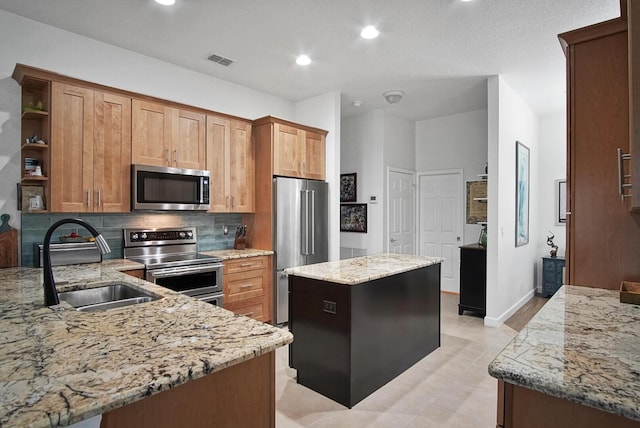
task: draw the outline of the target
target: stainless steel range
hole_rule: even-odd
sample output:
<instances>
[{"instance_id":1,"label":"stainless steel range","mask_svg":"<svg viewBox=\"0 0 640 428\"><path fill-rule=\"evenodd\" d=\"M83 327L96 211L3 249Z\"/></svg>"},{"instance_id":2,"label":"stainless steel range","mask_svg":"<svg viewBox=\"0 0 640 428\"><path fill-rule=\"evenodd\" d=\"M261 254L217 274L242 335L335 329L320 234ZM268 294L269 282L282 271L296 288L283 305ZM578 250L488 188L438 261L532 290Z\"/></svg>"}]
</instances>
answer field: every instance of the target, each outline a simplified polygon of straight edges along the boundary
<instances>
[{"instance_id":1,"label":"stainless steel range","mask_svg":"<svg viewBox=\"0 0 640 428\"><path fill-rule=\"evenodd\" d=\"M173 227L169 228L135 229L129 228L123 229L124 239L124 258L145 264L145 280L217 306L223 307L223 266L222 259L202 254L196 251L197 240L195 227Z\"/></svg>"}]
</instances>

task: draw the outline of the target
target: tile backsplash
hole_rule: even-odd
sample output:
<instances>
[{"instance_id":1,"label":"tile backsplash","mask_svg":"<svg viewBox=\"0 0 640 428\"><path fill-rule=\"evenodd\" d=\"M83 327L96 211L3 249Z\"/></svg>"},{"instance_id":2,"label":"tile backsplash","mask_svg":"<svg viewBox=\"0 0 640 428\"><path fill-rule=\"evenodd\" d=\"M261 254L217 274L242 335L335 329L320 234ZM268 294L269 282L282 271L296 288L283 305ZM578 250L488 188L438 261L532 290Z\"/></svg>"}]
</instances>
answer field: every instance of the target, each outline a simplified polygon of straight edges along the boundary
<instances>
[{"instance_id":1,"label":"tile backsplash","mask_svg":"<svg viewBox=\"0 0 640 428\"><path fill-rule=\"evenodd\" d=\"M233 248L235 228L242 223L242 214L216 214L195 212L183 213L172 212L166 213L133 213L106 213L97 214L79 213L23 213L21 227L21 266L36 266L37 252L34 244L41 244L46 232L51 225L59 220L66 218L81 218L95 227L107 240L112 252L103 256L104 259L123 258L123 228L138 227L150 227L196 226L199 251L204 251ZM81 227L73 224L66 224L61 226L53 233L52 243L58 242L59 236L68 235L74 231L83 236L90 236L88 232ZM223 235L223 225L228 225L229 235Z\"/></svg>"}]
</instances>

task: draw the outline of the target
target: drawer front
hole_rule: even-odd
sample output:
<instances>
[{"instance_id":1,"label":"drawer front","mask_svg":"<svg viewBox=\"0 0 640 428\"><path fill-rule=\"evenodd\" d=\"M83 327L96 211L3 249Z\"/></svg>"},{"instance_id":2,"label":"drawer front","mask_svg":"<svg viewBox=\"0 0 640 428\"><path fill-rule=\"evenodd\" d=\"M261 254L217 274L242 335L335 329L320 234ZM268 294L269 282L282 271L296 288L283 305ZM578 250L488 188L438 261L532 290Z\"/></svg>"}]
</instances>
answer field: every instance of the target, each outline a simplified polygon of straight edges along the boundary
<instances>
[{"instance_id":1,"label":"drawer front","mask_svg":"<svg viewBox=\"0 0 640 428\"><path fill-rule=\"evenodd\" d=\"M262 256L252 257L237 259L228 260L224 262L224 273L225 275L252 270L260 270L266 268L267 264L266 261L266 257Z\"/></svg>"},{"instance_id":2,"label":"drawer front","mask_svg":"<svg viewBox=\"0 0 640 428\"><path fill-rule=\"evenodd\" d=\"M247 317L255 319L259 321L267 321L266 316L268 312L266 306L266 302L256 302L252 304L246 305L227 305L225 301L225 308L239 315L247 316Z\"/></svg>"},{"instance_id":3,"label":"drawer front","mask_svg":"<svg viewBox=\"0 0 640 428\"><path fill-rule=\"evenodd\" d=\"M226 302L231 302L255 297L263 295L265 291L264 277L262 271L249 271L240 273L226 275L224 278L224 289Z\"/></svg>"}]
</instances>

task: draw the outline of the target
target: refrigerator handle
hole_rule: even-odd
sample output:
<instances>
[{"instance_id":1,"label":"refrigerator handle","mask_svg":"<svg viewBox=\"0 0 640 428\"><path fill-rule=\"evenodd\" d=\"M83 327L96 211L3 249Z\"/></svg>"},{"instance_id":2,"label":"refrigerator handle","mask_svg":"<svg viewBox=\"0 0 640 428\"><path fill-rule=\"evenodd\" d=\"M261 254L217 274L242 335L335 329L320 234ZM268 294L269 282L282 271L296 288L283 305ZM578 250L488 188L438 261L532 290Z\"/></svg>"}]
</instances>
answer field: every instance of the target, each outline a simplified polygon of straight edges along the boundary
<instances>
[{"instance_id":1,"label":"refrigerator handle","mask_svg":"<svg viewBox=\"0 0 640 428\"><path fill-rule=\"evenodd\" d=\"M305 256L308 255L309 241L309 217L308 194L308 190L302 190L300 199L301 203L301 211L300 209L301 220L300 224L301 230L301 241L300 239L301 246L300 253Z\"/></svg>"},{"instance_id":2,"label":"refrigerator handle","mask_svg":"<svg viewBox=\"0 0 640 428\"><path fill-rule=\"evenodd\" d=\"M310 194L310 217L311 215L310 224L310 232L311 236L310 253L311 255L315 255L315 190L313 190L309 192Z\"/></svg>"}]
</instances>

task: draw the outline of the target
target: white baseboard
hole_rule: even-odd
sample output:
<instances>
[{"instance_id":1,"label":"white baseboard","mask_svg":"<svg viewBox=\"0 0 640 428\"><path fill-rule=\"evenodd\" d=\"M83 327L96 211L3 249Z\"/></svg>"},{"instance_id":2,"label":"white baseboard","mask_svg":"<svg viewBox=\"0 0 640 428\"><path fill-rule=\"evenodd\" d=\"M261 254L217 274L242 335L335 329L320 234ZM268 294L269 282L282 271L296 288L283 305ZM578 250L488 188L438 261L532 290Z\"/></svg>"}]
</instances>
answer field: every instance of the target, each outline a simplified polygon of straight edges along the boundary
<instances>
[{"instance_id":1,"label":"white baseboard","mask_svg":"<svg viewBox=\"0 0 640 428\"><path fill-rule=\"evenodd\" d=\"M488 327L492 327L496 328L499 327L510 317L533 297L535 293L535 289L531 289L528 293L519 300L507 310L498 317L497 318L485 316L484 321L484 325Z\"/></svg>"}]
</instances>

